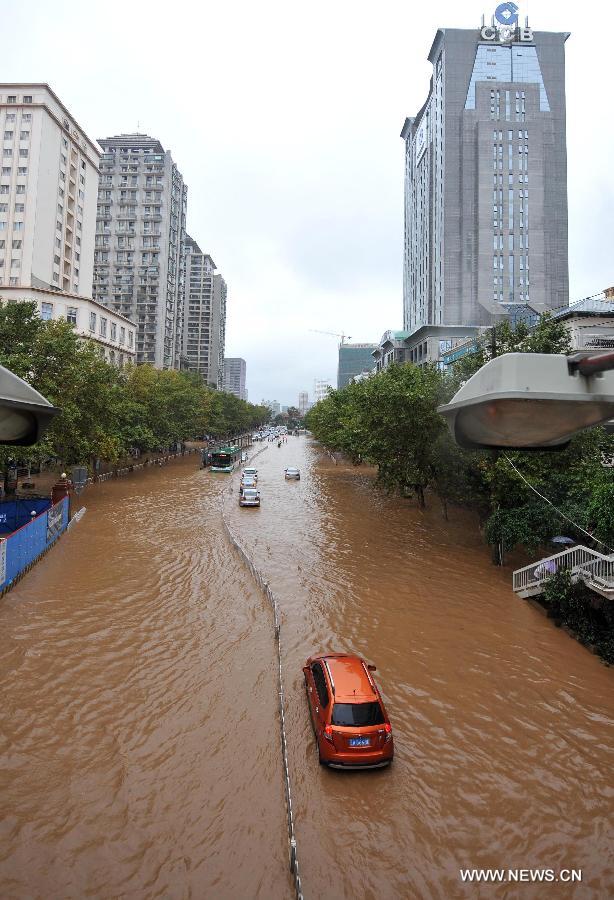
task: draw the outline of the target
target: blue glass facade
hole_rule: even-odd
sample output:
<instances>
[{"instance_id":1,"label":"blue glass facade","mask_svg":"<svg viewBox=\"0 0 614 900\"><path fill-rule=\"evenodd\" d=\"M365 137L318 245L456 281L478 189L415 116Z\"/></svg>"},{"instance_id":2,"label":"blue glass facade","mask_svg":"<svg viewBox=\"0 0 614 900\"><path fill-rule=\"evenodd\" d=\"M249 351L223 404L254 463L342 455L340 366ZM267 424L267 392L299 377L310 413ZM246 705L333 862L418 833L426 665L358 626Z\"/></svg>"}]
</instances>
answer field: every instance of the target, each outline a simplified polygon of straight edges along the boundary
<instances>
[{"instance_id":1,"label":"blue glass facade","mask_svg":"<svg viewBox=\"0 0 614 900\"><path fill-rule=\"evenodd\" d=\"M371 371L375 366L375 361L372 355L373 351L377 349L377 344L363 344L355 345L343 344L339 346L339 357L338 368L337 389L341 388L347 385L352 377L360 374L365 371Z\"/></svg>"},{"instance_id":2,"label":"blue glass facade","mask_svg":"<svg viewBox=\"0 0 614 900\"><path fill-rule=\"evenodd\" d=\"M489 44L480 44L477 48L474 64L464 109L476 109L475 90L476 82L485 82L529 83L539 85L540 97L540 112L549 112L550 108L547 95L535 46L520 46L516 44L509 46L493 46Z\"/></svg>"}]
</instances>

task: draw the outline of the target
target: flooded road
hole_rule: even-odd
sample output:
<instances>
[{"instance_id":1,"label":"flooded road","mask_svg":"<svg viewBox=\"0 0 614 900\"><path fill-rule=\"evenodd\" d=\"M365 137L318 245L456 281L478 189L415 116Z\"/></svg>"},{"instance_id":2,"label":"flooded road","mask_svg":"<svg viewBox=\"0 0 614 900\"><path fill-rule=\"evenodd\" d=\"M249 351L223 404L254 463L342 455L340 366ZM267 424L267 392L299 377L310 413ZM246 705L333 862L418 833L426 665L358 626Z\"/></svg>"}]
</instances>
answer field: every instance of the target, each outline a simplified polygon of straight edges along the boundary
<instances>
[{"instance_id":1,"label":"flooded road","mask_svg":"<svg viewBox=\"0 0 614 900\"><path fill-rule=\"evenodd\" d=\"M450 523L443 522L438 505L421 513L409 503L374 492L368 475L350 466L336 466L305 438L291 438L279 449L271 443L258 459L262 508L238 509L236 493L227 494L228 477L197 471L194 458L85 492L87 515L1 603L3 698L0 763L3 810L0 881L1 897L290 897L270 608L223 537L221 510L270 583L282 607L289 754L302 885L307 899L449 897L606 897L614 889L613 672L510 592L510 571L493 568L470 515L452 510ZM348 773L330 772L319 767L300 670L308 654L323 650L353 651L373 662L395 733L395 761L387 771ZM574 885L461 885L459 868L581 868L582 883ZM285 482L282 468L293 464L301 467L301 482Z\"/></svg>"}]
</instances>

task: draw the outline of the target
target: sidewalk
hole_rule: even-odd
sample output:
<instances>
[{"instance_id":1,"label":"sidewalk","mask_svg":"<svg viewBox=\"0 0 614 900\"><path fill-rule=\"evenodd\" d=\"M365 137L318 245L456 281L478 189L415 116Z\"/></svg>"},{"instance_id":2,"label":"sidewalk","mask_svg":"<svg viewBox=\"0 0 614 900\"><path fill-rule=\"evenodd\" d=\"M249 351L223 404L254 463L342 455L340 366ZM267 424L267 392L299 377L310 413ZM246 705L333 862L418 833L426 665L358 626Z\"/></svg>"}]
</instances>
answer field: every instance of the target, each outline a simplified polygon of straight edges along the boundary
<instances>
[{"instance_id":1,"label":"sidewalk","mask_svg":"<svg viewBox=\"0 0 614 900\"><path fill-rule=\"evenodd\" d=\"M184 451L161 453L146 453L137 458L126 458L113 465L108 464L98 473L88 480L88 485L113 478L125 476L161 461L163 465L172 459L193 453L199 452L204 443L194 441L186 442ZM70 478L72 467L58 466L40 473L20 477L16 491L16 497L21 498L29 497L50 496L52 488L59 478L61 473L66 471ZM23 483L35 485L34 487L24 488Z\"/></svg>"}]
</instances>

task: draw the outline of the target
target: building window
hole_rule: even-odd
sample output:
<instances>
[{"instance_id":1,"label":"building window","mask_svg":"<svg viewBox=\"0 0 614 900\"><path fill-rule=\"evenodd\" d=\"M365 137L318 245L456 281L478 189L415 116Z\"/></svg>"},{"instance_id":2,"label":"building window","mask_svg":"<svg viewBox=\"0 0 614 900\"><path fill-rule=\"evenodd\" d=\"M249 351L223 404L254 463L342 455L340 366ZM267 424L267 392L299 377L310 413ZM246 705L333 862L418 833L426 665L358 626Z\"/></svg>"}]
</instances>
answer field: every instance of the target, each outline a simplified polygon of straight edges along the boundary
<instances>
[{"instance_id":1,"label":"building window","mask_svg":"<svg viewBox=\"0 0 614 900\"><path fill-rule=\"evenodd\" d=\"M32 102L32 95L24 95L23 98L23 103L26 103L31 104Z\"/></svg>"},{"instance_id":2,"label":"building window","mask_svg":"<svg viewBox=\"0 0 614 900\"><path fill-rule=\"evenodd\" d=\"M96 328L96 313L92 312L90 312L89 321L89 329L91 332L95 332Z\"/></svg>"},{"instance_id":3,"label":"building window","mask_svg":"<svg viewBox=\"0 0 614 900\"><path fill-rule=\"evenodd\" d=\"M28 140L30 135L30 132L26 130L22 130L21 132L20 130L20 140Z\"/></svg>"},{"instance_id":4,"label":"building window","mask_svg":"<svg viewBox=\"0 0 614 900\"><path fill-rule=\"evenodd\" d=\"M22 157L28 157L29 153L30 152L26 149L20 148L19 152L19 156Z\"/></svg>"},{"instance_id":5,"label":"building window","mask_svg":"<svg viewBox=\"0 0 614 900\"><path fill-rule=\"evenodd\" d=\"M12 240L12 248L15 249L21 249L22 245L22 241L20 239L16 240Z\"/></svg>"},{"instance_id":6,"label":"building window","mask_svg":"<svg viewBox=\"0 0 614 900\"><path fill-rule=\"evenodd\" d=\"M16 95L9 95L7 98L7 102L10 104L15 104L17 101Z\"/></svg>"},{"instance_id":7,"label":"building window","mask_svg":"<svg viewBox=\"0 0 614 900\"><path fill-rule=\"evenodd\" d=\"M133 332L129 331L131 332L128 332L128 344L129 348L132 348L133 346Z\"/></svg>"},{"instance_id":8,"label":"building window","mask_svg":"<svg viewBox=\"0 0 614 900\"><path fill-rule=\"evenodd\" d=\"M125 327L120 327L119 343L122 345L125 343Z\"/></svg>"},{"instance_id":9,"label":"building window","mask_svg":"<svg viewBox=\"0 0 614 900\"><path fill-rule=\"evenodd\" d=\"M53 317L53 304L48 302L41 302L41 319L46 320L51 320Z\"/></svg>"},{"instance_id":10,"label":"building window","mask_svg":"<svg viewBox=\"0 0 614 900\"><path fill-rule=\"evenodd\" d=\"M110 336L110 337L112 341L116 341L117 339L117 327L116 323L111 323Z\"/></svg>"},{"instance_id":11,"label":"building window","mask_svg":"<svg viewBox=\"0 0 614 900\"><path fill-rule=\"evenodd\" d=\"M74 307L67 307L66 318L67 323L71 324L76 327L77 321L78 308Z\"/></svg>"},{"instance_id":12,"label":"building window","mask_svg":"<svg viewBox=\"0 0 614 900\"><path fill-rule=\"evenodd\" d=\"M14 133L12 130L6 130L4 133L4 140L12 140Z\"/></svg>"}]
</instances>

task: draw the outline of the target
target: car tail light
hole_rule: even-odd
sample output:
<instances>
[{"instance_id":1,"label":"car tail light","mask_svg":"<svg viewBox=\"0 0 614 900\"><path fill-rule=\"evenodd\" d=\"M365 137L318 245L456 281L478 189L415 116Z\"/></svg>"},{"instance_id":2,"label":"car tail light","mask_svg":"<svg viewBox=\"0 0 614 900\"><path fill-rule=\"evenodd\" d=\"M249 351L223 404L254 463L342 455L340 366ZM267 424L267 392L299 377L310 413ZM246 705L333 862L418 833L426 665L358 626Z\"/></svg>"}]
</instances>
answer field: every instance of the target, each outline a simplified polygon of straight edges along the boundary
<instances>
[{"instance_id":1,"label":"car tail light","mask_svg":"<svg viewBox=\"0 0 614 900\"><path fill-rule=\"evenodd\" d=\"M324 734L325 738L331 742L333 742L333 730L331 725L326 725L324 729Z\"/></svg>"},{"instance_id":2,"label":"car tail light","mask_svg":"<svg viewBox=\"0 0 614 900\"><path fill-rule=\"evenodd\" d=\"M384 725L386 735L385 738L385 742L389 741L392 737L392 729L390 723L385 723L385 727Z\"/></svg>"}]
</instances>

